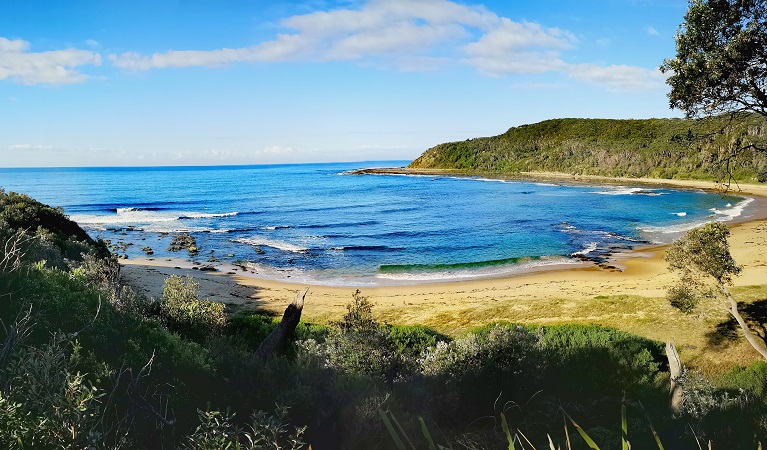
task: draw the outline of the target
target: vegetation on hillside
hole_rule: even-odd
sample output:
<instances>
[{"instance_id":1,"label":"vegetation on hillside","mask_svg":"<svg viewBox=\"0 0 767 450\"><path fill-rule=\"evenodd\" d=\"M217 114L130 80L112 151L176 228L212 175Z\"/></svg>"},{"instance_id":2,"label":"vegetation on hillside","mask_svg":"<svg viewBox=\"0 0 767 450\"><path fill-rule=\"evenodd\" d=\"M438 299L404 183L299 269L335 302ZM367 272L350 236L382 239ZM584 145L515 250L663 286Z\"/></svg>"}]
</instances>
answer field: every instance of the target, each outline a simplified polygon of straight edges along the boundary
<instances>
[{"instance_id":1,"label":"vegetation on hillside","mask_svg":"<svg viewBox=\"0 0 767 450\"><path fill-rule=\"evenodd\" d=\"M767 118L754 114L744 114L735 117L723 116L703 120L671 119L619 120L605 119L556 119L512 128L500 135L438 145L426 151L407 167L417 169L449 169L472 173L495 173L511 175L521 172L558 172L582 175L596 175L616 177L646 177L668 179L696 179L726 182L731 174L740 182L767 181L767 155L746 147L748 143L767 143Z\"/></svg>"},{"instance_id":2,"label":"vegetation on hillside","mask_svg":"<svg viewBox=\"0 0 767 450\"><path fill-rule=\"evenodd\" d=\"M660 343L609 328L588 325L526 326L503 323L490 324L452 338L424 327L405 327L379 323L369 301L359 292L352 293L347 313L339 322L325 326L300 323L291 342L267 360L255 357L256 349L277 324L273 318L253 313L230 315L221 304L198 298L193 279L169 277L161 299L143 298L119 283L118 264L99 244L68 233L62 213L20 195L0 192L0 314L2 321L0 353L0 441L4 448L75 448L298 449L310 443L314 449L392 448L393 440L381 413L398 421L398 433L412 437L415 448L429 448L421 429L431 430L438 442L453 448L508 448L502 417L514 433L523 433L539 448L548 448L547 435L565 448L564 411L606 449L627 433L635 449L656 445L647 425L653 423L667 448L697 448L695 436L717 448L755 448L758 441L767 443L767 363L738 368L713 380L692 369L679 382L685 390L686 405L676 418L668 410L668 372ZM628 408L625 432L619 420L622 405ZM12 225L7 219L18 209L27 212ZM53 214L52 223L38 221L45 214Z\"/></svg>"}]
</instances>

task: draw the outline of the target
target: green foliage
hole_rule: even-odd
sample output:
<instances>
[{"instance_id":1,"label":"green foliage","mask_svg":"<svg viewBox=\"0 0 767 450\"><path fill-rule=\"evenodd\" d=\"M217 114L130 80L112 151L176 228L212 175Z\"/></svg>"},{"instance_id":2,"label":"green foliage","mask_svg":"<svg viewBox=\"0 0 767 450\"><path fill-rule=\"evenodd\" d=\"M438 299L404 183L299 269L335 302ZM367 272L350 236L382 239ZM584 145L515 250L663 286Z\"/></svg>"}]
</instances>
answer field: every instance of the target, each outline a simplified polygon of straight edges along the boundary
<instances>
[{"instance_id":1,"label":"green foliage","mask_svg":"<svg viewBox=\"0 0 767 450\"><path fill-rule=\"evenodd\" d=\"M735 367L728 372L721 376L717 383L723 388L733 390L744 390L753 398L763 398L767 397L767 362L762 361L758 361L746 367Z\"/></svg>"},{"instance_id":2,"label":"green foliage","mask_svg":"<svg viewBox=\"0 0 767 450\"><path fill-rule=\"evenodd\" d=\"M549 376L563 388L563 394L571 389L590 389L596 392L618 396L624 391L637 395L645 395L654 388L654 381L663 357L662 344L614 329L597 326L573 325L561 325L542 328L542 347L552 367Z\"/></svg>"},{"instance_id":3,"label":"green foliage","mask_svg":"<svg viewBox=\"0 0 767 450\"><path fill-rule=\"evenodd\" d=\"M726 225L718 222L713 222L691 230L683 237L674 242L665 256L671 270L685 273L696 271L704 275L712 277L717 283L730 283L733 275L738 275L742 268L736 264L730 253L728 239L730 232Z\"/></svg>"},{"instance_id":4,"label":"green foliage","mask_svg":"<svg viewBox=\"0 0 767 450\"><path fill-rule=\"evenodd\" d=\"M268 414L263 411L257 411L252 415L248 430L240 429L234 422L234 414L222 413L218 411L206 411L198 410L199 418L201 423L191 435L187 437L187 441L183 448L190 450L225 450L229 449L246 450L295 450L304 448L305 444L302 439L306 427L295 428L291 434L289 430L289 425L286 421L288 408L278 405L273 414Z\"/></svg>"},{"instance_id":5,"label":"green foliage","mask_svg":"<svg viewBox=\"0 0 767 450\"><path fill-rule=\"evenodd\" d=\"M692 0L676 38L676 57L665 60L661 69L670 74L666 82L672 87L669 96L671 107L684 110L688 117L734 111L749 111L767 115L767 93L765 86L767 71L764 62L767 57L767 6L763 0Z\"/></svg>"},{"instance_id":6,"label":"green foliage","mask_svg":"<svg viewBox=\"0 0 767 450\"><path fill-rule=\"evenodd\" d=\"M448 169L470 174L498 174L514 176L520 172L558 172L581 175L597 175L617 177L642 177L726 181L730 173L742 181L754 181L767 170L767 155L746 147L749 143L761 146L767 138L767 120L757 115L741 115L734 119L727 117L714 117L704 121L677 119L618 120L604 119L555 119L512 128L502 135L441 144L427 150L407 167L417 169ZM732 151L733 147L740 149L735 155Z\"/></svg>"},{"instance_id":7,"label":"green foliage","mask_svg":"<svg viewBox=\"0 0 767 450\"><path fill-rule=\"evenodd\" d=\"M224 303L201 300L196 296L199 286L191 276L183 277L172 275L165 280L160 310L170 330L177 332L193 340L200 341L206 337L212 332L220 331L226 324L227 318L225 312L225 307Z\"/></svg>"},{"instance_id":8,"label":"green foliage","mask_svg":"<svg viewBox=\"0 0 767 450\"><path fill-rule=\"evenodd\" d=\"M726 391L718 390L712 382L699 371L685 368L682 373L677 382L681 387L684 394L684 401L681 408L682 413L687 414L698 419L707 416L712 410L719 409L726 409L733 400Z\"/></svg>"},{"instance_id":9,"label":"green foliage","mask_svg":"<svg viewBox=\"0 0 767 450\"><path fill-rule=\"evenodd\" d=\"M700 297L697 290L691 288L688 282L669 287L667 293L667 298L672 306L686 314L690 314L700 302Z\"/></svg>"},{"instance_id":10,"label":"green foliage","mask_svg":"<svg viewBox=\"0 0 767 450\"><path fill-rule=\"evenodd\" d=\"M248 315L236 315L228 318L225 333L230 336L236 339L252 351L256 350L261 342L275 329L278 323L273 317L259 314L250 314Z\"/></svg>"},{"instance_id":11,"label":"green foliage","mask_svg":"<svg viewBox=\"0 0 767 450\"><path fill-rule=\"evenodd\" d=\"M105 249L88 236L76 223L68 219L60 208L53 208L39 202L24 194L0 191L0 228L7 230L24 230L28 232L46 235L66 259L80 259L80 253L89 248L98 249L101 254L105 254Z\"/></svg>"},{"instance_id":12,"label":"green foliage","mask_svg":"<svg viewBox=\"0 0 767 450\"><path fill-rule=\"evenodd\" d=\"M393 325L388 327L388 331L393 343L395 354L402 355L407 359L416 359L426 350L437 345L441 341L450 341L449 337L430 328L422 325L417 325L401 326Z\"/></svg>"},{"instance_id":13,"label":"green foliage","mask_svg":"<svg viewBox=\"0 0 767 450\"><path fill-rule=\"evenodd\" d=\"M101 419L101 399L104 395L93 383L93 379L87 375L72 371L72 361L77 359L78 345L73 345L63 334L55 334L48 343L39 347L26 347L17 350L3 374L4 386L0 393L0 440L11 448L89 448L101 442L103 435Z\"/></svg>"},{"instance_id":14,"label":"green foliage","mask_svg":"<svg viewBox=\"0 0 767 450\"><path fill-rule=\"evenodd\" d=\"M367 297L361 296L361 292L358 288L352 295L352 301L346 305L347 312L338 324L339 328L345 331L358 332L365 332L377 327L380 325L373 319L372 312L372 305Z\"/></svg>"},{"instance_id":15,"label":"green foliage","mask_svg":"<svg viewBox=\"0 0 767 450\"><path fill-rule=\"evenodd\" d=\"M334 330L330 332L325 341L326 354L328 366L346 373L391 379L397 360L394 350L394 343L387 329L374 320L372 314L372 306L367 297L363 297L358 289L353 295L353 301L347 305L347 312Z\"/></svg>"},{"instance_id":16,"label":"green foliage","mask_svg":"<svg viewBox=\"0 0 767 450\"><path fill-rule=\"evenodd\" d=\"M469 374L477 374L487 371L503 371L513 375L529 371L534 372L540 365L541 333L519 326L496 325L483 334L471 333L450 342L439 341L435 347L426 350L419 361L424 375L443 376L449 379L457 379Z\"/></svg>"}]
</instances>

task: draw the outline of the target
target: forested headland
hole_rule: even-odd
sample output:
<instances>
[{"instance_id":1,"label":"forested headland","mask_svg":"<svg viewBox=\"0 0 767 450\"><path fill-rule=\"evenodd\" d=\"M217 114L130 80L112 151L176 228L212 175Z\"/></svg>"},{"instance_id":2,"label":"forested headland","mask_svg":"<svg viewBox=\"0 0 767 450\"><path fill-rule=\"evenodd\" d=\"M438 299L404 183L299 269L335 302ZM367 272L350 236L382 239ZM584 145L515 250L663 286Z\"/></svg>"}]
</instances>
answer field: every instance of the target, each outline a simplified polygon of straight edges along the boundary
<instances>
[{"instance_id":1,"label":"forested headland","mask_svg":"<svg viewBox=\"0 0 767 450\"><path fill-rule=\"evenodd\" d=\"M767 139L767 117L755 114L727 114L705 119L579 119L573 118L555 119L511 128L501 135L440 144L427 150L407 167L413 169L444 169L470 173L492 173L511 175L523 172L556 172L577 175L595 175L599 176L699 180L726 182L731 177L740 182L762 182L767 180L767 154L754 149L753 145L763 147Z\"/></svg>"}]
</instances>

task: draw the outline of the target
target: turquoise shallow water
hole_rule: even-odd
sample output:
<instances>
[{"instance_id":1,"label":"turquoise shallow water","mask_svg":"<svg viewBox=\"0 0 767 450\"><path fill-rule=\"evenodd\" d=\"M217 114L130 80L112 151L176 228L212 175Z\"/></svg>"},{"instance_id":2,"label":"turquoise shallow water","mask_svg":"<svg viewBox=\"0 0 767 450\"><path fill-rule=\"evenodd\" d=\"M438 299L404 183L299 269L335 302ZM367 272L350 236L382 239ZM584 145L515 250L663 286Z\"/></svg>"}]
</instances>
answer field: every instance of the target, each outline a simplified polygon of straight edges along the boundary
<instances>
[{"instance_id":1,"label":"turquoise shallow water","mask_svg":"<svg viewBox=\"0 0 767 450\"><path fill-rule=\"evenodd\" d=\"M548 265L576 263L583 257L595 259L642 244L669 242L683 231L710 220L730 220L752 214L751 199L705 193L701 191L627 186L562 186L553 184L430 176L351 175L347 172L360 167L405 165L403 161L382 162L220 167L41 169L0 169L0 188L26 193L45 203L61 207L94 237L128 244L126 252L129 258L144 257L143 247L152 247L156 258L183 257L205 264L211 257L219 262L245 264L265 277L294 281L344 285L364 285L430 281L502 275ZM201 252L195 257L166 251L174 233L186 231L195 237Z\"/></svg>"}]
</instances>

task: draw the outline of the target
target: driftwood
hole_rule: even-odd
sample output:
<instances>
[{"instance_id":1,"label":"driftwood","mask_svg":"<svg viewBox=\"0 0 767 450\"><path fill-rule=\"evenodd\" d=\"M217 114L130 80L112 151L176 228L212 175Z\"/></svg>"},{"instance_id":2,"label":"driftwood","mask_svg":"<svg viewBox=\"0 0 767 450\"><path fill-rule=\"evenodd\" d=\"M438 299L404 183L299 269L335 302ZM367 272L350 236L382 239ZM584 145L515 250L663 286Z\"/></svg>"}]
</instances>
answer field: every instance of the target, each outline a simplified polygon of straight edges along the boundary
<instances>
[{"instance_id":1,"label":"driftwood","mask_svg":"<svg viewBox=\"0 0 767 450\"><path fill-rule=\"evenodd\" d=\"M273 330L259 346L255 354L257 359L266 360L275 355L277 351L282 345L286 341L292 336L300 320L305 297L309 289L307 287L303 292L299 292L294 300L285 310L282 320L275 330Z\"/></svg>"},{"instance_id":2,"label":"driftwood","mask_svg":"<svg viewBox=\"0 0 767 450\"><path fill-rule=\"evenodd\" d=\"M681 411L681 407L684 399L682 388L677 381L681 375L682 371L682 364L674 344L671 340L666 343L666 354L668 359L670 371L670 407L671 411L674 415L678 415Z\"/></svg>"}]
</instances>

